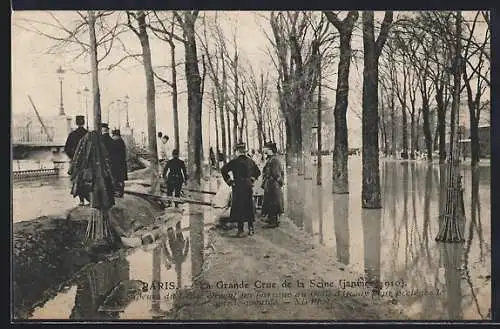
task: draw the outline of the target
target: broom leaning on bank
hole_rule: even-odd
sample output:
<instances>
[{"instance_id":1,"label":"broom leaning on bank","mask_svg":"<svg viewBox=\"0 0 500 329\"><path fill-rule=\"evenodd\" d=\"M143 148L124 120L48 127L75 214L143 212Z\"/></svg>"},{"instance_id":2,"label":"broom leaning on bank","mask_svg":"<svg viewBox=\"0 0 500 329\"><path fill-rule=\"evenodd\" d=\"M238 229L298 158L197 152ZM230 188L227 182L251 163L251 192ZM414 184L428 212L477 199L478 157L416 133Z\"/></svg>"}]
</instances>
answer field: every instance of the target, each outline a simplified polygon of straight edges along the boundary
<instances>
[{"instance_id":1,"label":"broom leaning on bank","mask_svg":"<svg viewBox=\"0 0 500 329\"><path fill-rule=\"evenodd\" d=\"M109 220L109 209L115 205L113 178L111 172L110 158L99 133L95 131L91 131L84 136L80 141L78 145L68 173L70 174L72 183L72 193L74 196L81 192L90 197L90 206L93 208L91 217L88 223L86 234L84 242L96 246L108 246L114 242L114 237Z\"/></svg>"}]
</instances>

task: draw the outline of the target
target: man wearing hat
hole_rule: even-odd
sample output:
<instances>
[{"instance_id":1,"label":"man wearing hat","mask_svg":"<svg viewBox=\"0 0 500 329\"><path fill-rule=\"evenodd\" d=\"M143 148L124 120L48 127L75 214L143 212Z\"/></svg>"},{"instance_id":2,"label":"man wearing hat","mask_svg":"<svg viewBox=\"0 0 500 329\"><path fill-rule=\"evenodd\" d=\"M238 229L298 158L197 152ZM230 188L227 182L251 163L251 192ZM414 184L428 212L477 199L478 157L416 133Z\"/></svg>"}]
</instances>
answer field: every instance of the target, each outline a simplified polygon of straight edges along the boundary
<instances>
[{"instance_id":1,"label":"man wearing hat","mask_svg":"<svg viewBox=\"0 0 500 329\"><path fill-rule=\"evenodd\" d=\"M68 136L64 147L64 151L68 156L72 160L79 142L88 132L84 127L85 123L85 117L81 115L77 115L75 118L75 122L77 126L77 128L71 132ZM84 205L84 199L85 199L83 195L79 195L80 205Z\"/></svg>"},{"instance_id":2,"label":"man wearing hat","mask_svg":"<svg viewBox=\"0 0 500 329\"><path fill-rule=\"evenodd\" d=\"M253 183L257 180L261 173L259 168L251 158L247 156L246 148L246 144L241 142L235 145L236 157L230 161L221 168L221 173L224 180L228 185L232 187L232 196L230 216L231 220L238 223L238 237L243 237L244 222L248 222L249 235L254 235L254 229L253 223L255 219L255 214L253 198ZM229 173L232 173L233 179L230 178Z\"/></svg>"},{"instance_id":3,"label":"man wearing hat","mask_svg":"<svg viewBox=\"0 0 500 329\"><path fill-rule=\"evenodd\" d=\"M123 197L124 191L124 181L128 180L127 168L127 164L126 147L125 143L121 137L121 133L119 129L112 130L112 138L113 142L112 151L110 154L111 164L111 169L113 177L115 181L115 196L119 197Z\"/></svg>"},{"instance_id":4,"label":"man wearing hat","mask_svg":"<svg viewBox=\"0 0 500 329\"><path fill-rule=\"evenodd\" d=\"M111 154L113 150L113 147L114 143L112 138L110 137L109 132L109 125L106 123L101 123L101 133L103 137L103 139L102 139L107 151L111 159Z\"/></svg>"}]
</instances>

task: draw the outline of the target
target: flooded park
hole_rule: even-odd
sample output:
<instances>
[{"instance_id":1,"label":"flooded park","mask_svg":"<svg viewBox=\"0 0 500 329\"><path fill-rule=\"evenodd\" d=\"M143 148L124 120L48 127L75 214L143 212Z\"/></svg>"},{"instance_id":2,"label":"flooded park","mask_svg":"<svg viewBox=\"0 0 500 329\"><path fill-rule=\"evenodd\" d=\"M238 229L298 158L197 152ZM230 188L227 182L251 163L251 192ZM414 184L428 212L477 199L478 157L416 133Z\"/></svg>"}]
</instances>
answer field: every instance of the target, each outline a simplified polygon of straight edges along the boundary
<instances>
[{"instance_id":1,"label":"flooded park","mask_svg":"<svg viewBox=\"0 0 500 329\"><path fill-rule=\"evenodd\" d=\"M491 178L490 11L397 11L393 10L303 11L95 10L67 11L16 10L12 18L12 233L12 287L11 320L34 322L44 320L97 321L125 320L194 321L357 321L490 320L495 317L492 306L491 231Z\"/></svg>"},{"instance_id":2,"label":"flooded park","mask_svg":"<svg viewBox=\"0 0 500 329\"><path fill-rule=\"evenodd\" d=\"M383 282L403 282L416 292L409 296L392 296L391 300L404 308L405 315L412 319L460 320L465 319L488 319L491 315L490 166L481 166L474 170L464 166L461 171L463 177L466 220L464 227L465 244L439 243L434 240L439 228L440 198L440 166L414 161L381 160L381 174L383 209L361 209L361 183L355 179L361 173L361 157L353 156L349 158L350 194L332 194L328 178L332 171L324 170L323 186L317 186L315 181L293 174L287 175L285 189L286 215L283 220L303 231L313 245L323 246L338 263L337 267L371 277L377 277ZM172 231L164 241L141 248L119 252L110 259L93 264L64 284L47 299L31 310L31 319L135 319L176 318L171 312L183 291L196 297L197 291L192 284L202 272L204 258L211 248L207 238L215 223L214 212L209 206L184 205L182 220L172 225ZM14 184L14 219L23 220L22 204L15 195L47 195L44 205L40 205L38 216L49 213L56 207L70 207L76 201L70 201L67 183L63 179L51 187L58 192L48 194L42 182L22 182ZM294 242L268 235L265 229L256 229L255 238L267 238L275 248L290 248L289 252L294 253ZM165 282L165 289L156 290L150 295L143 295L143 282ZM430 296L417 293L426 290L439 292ZM217 185L213 180L208 188L216 189ZM319 256L312 263L320 263L324 260ZM263 266L254 260L256 269ZM276 262L288 262L285 258Z\"/></svg>"}]
</instances>

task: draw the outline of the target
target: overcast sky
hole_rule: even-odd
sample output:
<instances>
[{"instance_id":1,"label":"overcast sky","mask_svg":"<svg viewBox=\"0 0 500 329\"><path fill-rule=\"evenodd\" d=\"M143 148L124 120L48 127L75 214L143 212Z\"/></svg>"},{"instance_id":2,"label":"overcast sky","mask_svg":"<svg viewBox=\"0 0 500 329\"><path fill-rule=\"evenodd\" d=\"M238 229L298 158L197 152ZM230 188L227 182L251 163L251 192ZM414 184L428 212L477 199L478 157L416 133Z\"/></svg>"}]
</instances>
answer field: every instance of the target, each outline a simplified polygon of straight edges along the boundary
<instances>
[{"instance_id":1,"label":"overcast sky","mask_svg":"<svg viewBox=\"0 0 500 329\"><path fill-rule=\"evenodd\" d=\"M27 95L31 96L42 116L56 115L59 110L59 84L56 70L60 65L66 70L63 86L64 106L67 115L85 114L84 97L78 98L77 91L91 86L90 75L81 73L89 70L89 61L87 56L81 56L76 60L72 59L78 52L61 52L53 54L47 53L55 41L22 28L28 26L25 20L49 22L54 22L47 12L35 11L18 12L12 14L12 110L14 115L25 112L33 113ZM124 55L120 50L113 51L101 64L100 80L102 115L107 119L107 110L111 108L110 121L111 126L117 126L116 106L108 105L113 101L128 95L130 121L137 132L146 130L145 80L143 66L132 58L110 71L104 69L109 65L115 63ZM232 40L235 32L241 57L250 63L256 72L276 72L266 49L270 46L265 33L271 34L266 18L270 12L233 12L218 12L218 19L227 39ZM362 64L352 64L351 69L348 119L350 147L360 146L361 123L356 113L361 113L361 98ZM157 80L156 85L158 95L156 99L157 129L173 136L171 97L163 91L169 90ZM187 100L185 96L184 66L180 64L178 68L180 93L179 98L180 131L182 140L187 132ZM170 50L168 45L151 35L152 60L154 66L170 65ZM130 53L140 53L140 42L133 33L129 32L119 36ZM53 12L65 26L72 27L79 18L76 12ZM208 110L204 110L204 135L209 136L209 130L213 130L213 118L209 118ZM361 31L358 27L353 36L353 48L362 50ZM324 88L323 92L333 108L335 98L334 91ZM183 62L184 54L182 45L178 44L176 48L177 62ZM45 32L54 34L54 29L38 24L37 28L43 28ZM329 78L331 86L335 87L336 76ZM204 101L206 109L212 106L206 96ZM163 70L164 75L169 78L169 70ZM91 100L89 99L89 117L91 117ZM213 131L210 138L213 145L215 140ZM87 42L88 38L87 34L83 34L83 41ZM125 114L123 112L121 121L123 127ZM79 50L78 46L72 46L72 50ZM271 85L274 94L275 90L274 81ZM380 18L383 13L377 13L376 18ZM210 92L209 84L204 92ZM201 54L200 44L197 53ZM201 22L198 26L201 32ZM276 109L278 104L272 104Z\"/></svg>"}]
</instances>

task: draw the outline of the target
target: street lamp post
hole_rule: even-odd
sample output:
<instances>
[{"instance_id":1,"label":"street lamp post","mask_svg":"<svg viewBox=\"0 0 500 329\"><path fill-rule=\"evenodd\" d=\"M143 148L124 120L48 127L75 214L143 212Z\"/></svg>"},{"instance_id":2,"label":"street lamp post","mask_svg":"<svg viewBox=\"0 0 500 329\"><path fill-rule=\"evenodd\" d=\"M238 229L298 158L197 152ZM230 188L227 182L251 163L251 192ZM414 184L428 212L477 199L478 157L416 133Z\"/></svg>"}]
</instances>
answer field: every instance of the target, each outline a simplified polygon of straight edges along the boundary
<instances>
[{"instance_id":1,"label":"street lamp post","mask_svg":"<svg viewBox=\"0 0 500 329\"><path fill-rule=\"evenodd\" d=\"M64 116L65 115L63 103L63 95L62 90L63 90L62 86L63 80L63 76L65 72L61 66L60 65L56 72L57 73L59 77L60 91L60 107L59 114L60 116Z\"/></svg>"},{"instance_id":2,"label":"street lamp post","mask_svg":"<svg viewBox=\"0 0 500 329\"><path fill-rule=\"evenodd\" d=\"M86 122L86 126L87 130L89 129L88 126L88 95L89 89L86 87L84 87L83 92L84 92L85 100L85 106Z\"/></svg>"},{"instance_id":3,"label":"street lamp post","mask_svg":"<svg viewBox=\"0 0 500 329\"><path fill-rule=\"evenodd\" d=\"M77 94L78 110L78 115L80 115L82 108L82 101L81 96L82 92L79 90L77 90Z\"/></svg>"}]
</instances>

